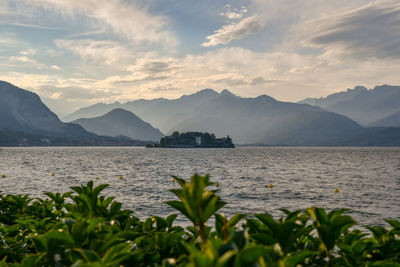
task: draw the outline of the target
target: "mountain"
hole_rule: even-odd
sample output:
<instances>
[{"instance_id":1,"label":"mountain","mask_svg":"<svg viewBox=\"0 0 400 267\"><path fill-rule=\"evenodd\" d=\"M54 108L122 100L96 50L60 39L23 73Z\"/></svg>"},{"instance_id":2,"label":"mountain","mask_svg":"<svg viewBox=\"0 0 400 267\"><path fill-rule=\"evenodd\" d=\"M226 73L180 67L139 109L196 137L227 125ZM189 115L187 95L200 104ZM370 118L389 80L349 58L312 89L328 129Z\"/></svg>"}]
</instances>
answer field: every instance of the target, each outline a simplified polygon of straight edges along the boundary
<instances>
[{"instance_id":1,"label":"mountain","mask_svg":"<svg viewBox=\"0 0 400 267\"><path fill-rule=\"evenodd\" d=\"M363 86L358 86L353 89L348 89L347 91L333 94L326 97L317 99L309 98L299 102L300 103L318 106L325 109L348 117L363 125L368 125L384 118L400 110L400 86L381 85L369 90Z\"/></svg>"},{"instance_id":2,"label":"mountain","mask_svg":"<svg viewBox=\"0 0 400 267\"><path fill-rule=\"evenodd\" d=\"M88 131L95 133L99 135L115 136L126 136L136 140L155 141L159 141L164 135L157 129L153 128L150 124L145 122L131 112L120 108L114 109L103 116L92 118L83 118L73 121L73 123L79 124Z\"/></svg>"},{"instance_id":3,"label":"mountain","mask_svg":"<svg viewBox=\"0 0 400 267\"><path fill-rule=\"evenodd\" d=\"M208 104L195 111L193 115L177 124L174 128L179 131L209 131L214 133L218 136L225 136L229 134L235 143L242 144L294 145L320 145L334 139L339 139L359 133L363 128L355 122L343 116L333 113L324 111L320 108L304 104L300 104L281 102L265 95L254 98L240 98L228 95L221 95Z\"/></svg>"},{"instance_id":4,"label":"mountain","mask_svg":"<svg viewBox=\"0 0 400 267\"><path fill-rule=\"evenodd\" d=\"M384 127L365 128L345 116L312 105L277 101L271 97L264 95L254 98L241 98L226 90L219 93L211 89L205 89L191 95L185 95L177 99L170 100L166 99L140 100L125 103L99 104L76 111L74 116L85 114L92 116L106 110L105 114L89 119L82 119L77 121L89 129L100 134L119 135L116 137L99 136L88 132L78 124L61 122L56 115L47 108L36 94L22 89L5 82L0 82L0 144L15 145L144 145L142 141L134 141L128 137L157 140L163 134L151 126L155 126L168 134L174 131L207 131L221 137L230 135L236 144L289 145L377 145L381 146L400 145L400 128ZM365 99L359 102L381 111L385 108L380 106L369 95L372 91L386 106L388 111L398 105L398 101L389 102L391 98L396 100L398 87L385 86L372 90L361 88L351 89L352 99ZM337 107L351 100L346 100L347 92L330 97ZM145 123L139 117L150 123ZM120 106L127 110L115 107Z\"/></svg>"},{"instance_id":5,"label":"mountain","mask_svg":"<svg viewBox=\"0 0 400 267\"><path fill-rule=\"evenodd\" d=\"M388 116L376 121L369 124L368 126L383 127L400 127L400 110Z\"/></svg>"},{"instance_id":6,"label":"mountain","mask_svg":"<svg viewBox=\"0 0 400 267\"><path fill-rule=\"evenodd\" d=\"M0 129L7 129L15 131L19 131L31 134L48 135L72 138L80 138L93 136L93 134L87 132L80 125L69 123L64 123L52 112L43 103L37 94L24 90L4 81L0 81Z\"/></svg>"},{"instance_id":7,"label":"mountain","mask_svg":"<svg viewBox=\"0 0 400 267\"><path fill-rule=\"evenodd\" d=\"M116 102L111 104L99 103L86 107L80 109L62 118L62 120L66 122L70 122L81 118L92 118L101 116L116 108L123 108L122 104L118 102Z\"/></svg>"},{"instance_id":8,"label":"mountain","mask_svg":"<svg viewBox=\"0 0 400 267\"><path fill-rule=\"evenodd\" d=\"M184 95L177 99L170 100L162 98L147 100L142 99L121 104L118 107L132 112L145 121L149 122L155 127L159 128L164 133L173 133L175 122L180 121L187 117L194 110L204 105L219 96L220 94L211 89L205 89L191 95ZM116 108L116 103L112 104L107 104L100 103L79 110L67 116L62 120L67 121L72 121L81 118L88 118L101 116Z\"/></svg>"},{"instance_id":9,"label":"mountain","mask_svg":"<svg viewBox=\"0 0 400 267\"><path fill-rule=\"evenodd\" d=\"M167 134L177 131L207 131L220 136L230 135L236 144L241 144L298 145L318 145L333 139L337 140L354 135L362 131L362 127L355 122L343 116L326 111L321 108L305 104L290 103L277 101L271 97L264 95L254 98L241 98L226 90L219 93L211 89L205 89L191 95L185 95L177 99L169 100L165 99L139 100L120 104L123 108L133 112L138 116ZM102 104L89 107L79 110L69 117L82 116L101 111L98 107L107 112L113 105Z\"/></svg>"}]
</instances>

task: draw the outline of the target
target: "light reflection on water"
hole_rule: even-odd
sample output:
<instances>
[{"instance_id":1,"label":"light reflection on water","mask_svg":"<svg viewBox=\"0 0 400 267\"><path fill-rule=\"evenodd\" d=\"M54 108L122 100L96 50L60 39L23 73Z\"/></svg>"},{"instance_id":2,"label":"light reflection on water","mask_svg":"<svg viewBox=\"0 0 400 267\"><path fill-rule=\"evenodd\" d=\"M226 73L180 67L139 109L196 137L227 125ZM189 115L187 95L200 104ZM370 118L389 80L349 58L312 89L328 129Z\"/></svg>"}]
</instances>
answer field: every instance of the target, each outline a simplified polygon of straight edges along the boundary
<instances>
[{"instance_id":1,"label":"light reflection on water","mask_svg":"<svg viewBox=\"0 0 400 267\"><path fill-rule=\"evenodd\" d=\"M176 186L171 181L171 174L187 179L195 172L202 174L209 173L213 181L220 182L220 195L228 204L221 211L231 216L235 212L250 214L268 212L277 216L282 214L278 209L285 208L291 210L309 207L313 205L332 208L348 208L352 210L352 215L362 224L382 224L384 218L400 218L400 152L400 148L334 148L264 147L225 149L156 149L134 148L63 148L0 148L0 174L5 173L7 178L0 180L0 190L4 193L30 194L35 197L43 197L44 192L63 192L72 187L100 177L95 183L107 183L111 186L105 190L106 194L113 195L127 208L133 209L136 215L142 218L152 215L168 215L174 211L162 202L175 198L168 190ZM334 192L334 188L340 188L339 194ZM268 188L269 183L274 185L273 189ZM119 180L121 174L125 179ZM56 176L50 176L53 171Z\"/></svg>"}]
</instances>

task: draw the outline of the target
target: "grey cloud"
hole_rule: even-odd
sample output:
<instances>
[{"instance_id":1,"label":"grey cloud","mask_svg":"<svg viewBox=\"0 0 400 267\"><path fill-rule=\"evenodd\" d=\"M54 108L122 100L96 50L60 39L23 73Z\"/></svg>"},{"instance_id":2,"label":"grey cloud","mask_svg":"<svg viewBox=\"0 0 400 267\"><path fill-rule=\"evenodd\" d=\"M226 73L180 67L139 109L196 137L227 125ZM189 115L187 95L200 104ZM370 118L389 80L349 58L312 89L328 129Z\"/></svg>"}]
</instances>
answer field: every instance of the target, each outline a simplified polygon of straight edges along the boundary
<instances>
[{"instance_id":1,"label":"grey cloud","mask_svg":"<svg viewBox=\"0 0 400 267\"><path fill-rule=\"evenodd\" d=\"M219 79L212 82L216 83L225 84L233 87L236 86L250 85L254 86L259 85L264 85L278 82L278 80L272 80L263 78L265 77L259 76L249 80L246 78L241 79L239 78L229 78Z\"/></svg>"},{"instance_id":2,"label":"grey cloud","mask_svg":"<svg viewBox=\"0 0 400 267\"><path fill-rule=\"evenodd\" d=\"M113 84L117 84L115 85L122 84L132 84L142 82L153 81L164 80L170 78L169 76L146 76L148 77L140 78L123 78L119 80L113 81Z\"/></svg>"},{"instance_id":3,"label":"grey cloud","mask_svg":"<svg viewBox=\"0 0 400 267\"><path fill-rule=\"evenodd\" d=\"M179 69L179 67L169 62L163 61L150 61L148 62L147 62L142 66L140 70L146 73L153 74L161 73L165 73L173 71Z\"/></svg>"},{"instance_id":4,"label":"grey cloud","mask_svg":"<svg viewBox=\"0 0 400 267\"><path fill-rule=\"evenodd\" d=\"M249 83L243 79L231 78L225 78L223 79L219 79L212 82L217 83L224 84L234 87L232 86L237 86L246 85Z\"/></svg>"},{"instance_id":5,"label":"grey cloud","mask_svg":"<svg viewBox=\"0 0 400 267\"><path fill-rule=\"evenodd\" d=\"M353 56L360 58L370 57L375 58L400 58L400 1L382 1L371 4L336 18L330 21L320 22L314 25L317 29L310 40L311 44L323 47L326 46L340 46Z\"/></svg>"},{"instance_id":6,"label":"grey cloud","mask_svg":"<svg viewBox=\"0 0 400 267\"><path fill-rule=\"evenodd\" d=\"M252 80L250 84L253 85L265 84L269 84L278 82L278 80L273 80L263 78L265 77L258 76L260 77L257 77L253 79Z\"/></svg>"},{"instance_id":7,"label":"grey cloud","mask_svg":"<svg viewBox=\"0 0 400 267\"><path fill-rule=\"evenodd\" d=\"M203 43L202 46L207 47L215 46L221 44L227 44L233 40L243 38L260 30L263 26L263 22L256 16L252 16L244 19L238 22L233 22L230 24L226 25L219 29L214 32L214 34L206 37L208 41Z\"/></svg>"},{"instance_id":8,"label":"grey cloud","mask_svg":"<svg viewBox=\"0 0 400 267\"><path fill-rule=\"evenodd\" d=\"M162 86L156 86L158 87L151 88L150 91L154 93L160 92L177 91L181 90L181 88L174 87Z\"/></svg>"},{"instance_id":9,"label":"grey cloud","mask_svg":"<svg viewBox=\"0 0 400 267\"><path fill-rule=\"evenodd\" d=\"M59 87L51 85L43 85L38 88L39 95L43 95L49 98L65 99L72 100L87 100L98 99L108 97L117 96L121 93L112 91L102 90L97 90L84 88L76 86L77 87Z\"/></svg>"}]
</instances>

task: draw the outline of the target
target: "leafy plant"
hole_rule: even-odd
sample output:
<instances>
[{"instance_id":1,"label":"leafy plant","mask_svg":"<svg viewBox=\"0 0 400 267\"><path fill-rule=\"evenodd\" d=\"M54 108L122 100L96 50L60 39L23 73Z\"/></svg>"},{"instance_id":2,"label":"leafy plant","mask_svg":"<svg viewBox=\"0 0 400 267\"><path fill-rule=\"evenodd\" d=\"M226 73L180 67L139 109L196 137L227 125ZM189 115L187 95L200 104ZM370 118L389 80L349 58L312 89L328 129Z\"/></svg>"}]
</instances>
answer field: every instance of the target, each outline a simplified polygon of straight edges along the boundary
<instances>
[{"instance_id":1,"label":"leafy plant","mask_svg":"<svg viewBox=\"0 0 400 267\"><path fill-rule=\"evenodd\" d=\"M188 183L184 180L177 177L174 177L181 187L180 189L175 189L169 190L173 193L181 200L179 201L170 201L164 202L179 211L189 219L193 223L195 234L200 236L203 242L207 242L206 225L207 220L226 204L224 203L216 193L219 190L207 190L205 189L215 183L210 182L209 175L201 176L196 174L191 177L190 183Z\"/></svg>"},{"instance_id":2,"label":"leafy plant","mask_svg":"<svg viewBox=\"0 0 400 267\"><path fill-rule=\"evenodd\" d=\"M218 212L225 204L217 194L218 190L209 188L215 184L209 180L209 175L201 176L195 173L189 181L174 177L180 188L170 190L179 200L165 202L176 209L193 224L185 228L173 224L178 214L172 214L166 217L151 216L143 221L133 215L133 211L122 208L122 204L111 197L103 196L102 192L108 185L96 185L91 181L84 185L73 187L71 192L61 193L45 193L48 199L33 199L26 195L0 195L0 267L11 266L206 266L274 266L278 267L317 266L387 266L400 267L400 222L396 220L386 220L388 227L376 226L367 226L362 229L352 229L357 223L342 209L328 212L322 208L312 207L308 209L294 211L282 210L285 214L277 220L267 213L251 215L235 214L230 218ZM206 225L213 215L215 220L214 225Z\"/></svg>"}]
</instances>

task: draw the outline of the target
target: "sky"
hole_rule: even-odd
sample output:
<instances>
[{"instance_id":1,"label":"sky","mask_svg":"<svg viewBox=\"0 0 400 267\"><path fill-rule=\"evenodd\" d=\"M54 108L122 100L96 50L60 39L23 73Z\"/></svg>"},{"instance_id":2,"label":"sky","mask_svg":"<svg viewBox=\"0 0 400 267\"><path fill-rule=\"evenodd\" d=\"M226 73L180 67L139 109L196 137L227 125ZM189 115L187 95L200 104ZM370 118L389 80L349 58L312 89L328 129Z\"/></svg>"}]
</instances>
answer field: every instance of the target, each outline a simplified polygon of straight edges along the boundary
<instances>
[{"instance_id":1,"label":"sky","mask_svg":"<svg viewBox=\"0 0 400 267\"><path fill-rule=\"evenodd\" d=\"M320 97L360 85L370 88L381 84L400 85L400 0L244 0L240 1L196 0L0 0L0 79L37 93L48 106L59 115L65 115L81 107L100 102L111 103L116 101L123 102L136 99L175 98L206 88L211 88L219 91L226 89L242 97L253 97L266 94L282 101L298 101L308 97Z\"/></svg>"}]
</instances>

